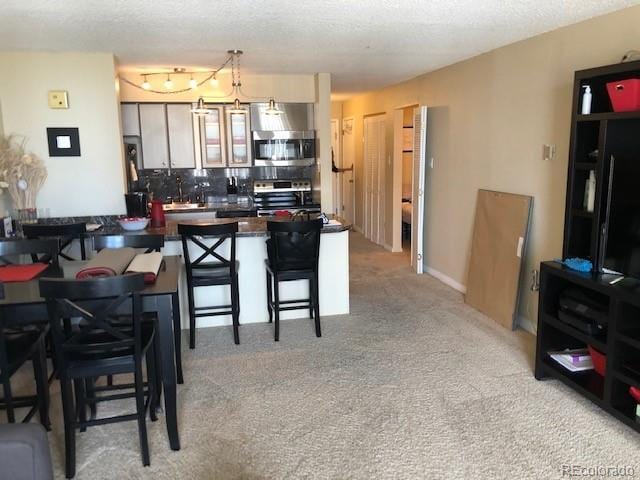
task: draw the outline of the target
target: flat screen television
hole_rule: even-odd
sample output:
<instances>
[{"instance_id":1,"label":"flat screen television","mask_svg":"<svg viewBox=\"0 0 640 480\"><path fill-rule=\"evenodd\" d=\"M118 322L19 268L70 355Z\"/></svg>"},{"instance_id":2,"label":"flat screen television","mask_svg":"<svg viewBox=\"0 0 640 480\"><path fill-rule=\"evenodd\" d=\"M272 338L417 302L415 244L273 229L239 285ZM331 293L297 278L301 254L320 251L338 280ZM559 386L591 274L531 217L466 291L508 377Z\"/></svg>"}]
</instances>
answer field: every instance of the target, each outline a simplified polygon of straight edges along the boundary
<instances>
[{"instance_id":1,"label":"flat screen television","mask_svg":"<svg viewBox=\"0 0 640 480\"><path fill-rule=\"evenodd\" d=\"M606 220L605 242L602 263L603 267L632 277L640 278L640 155L617 155L611 161L610 175L608 192L604 192L608 197Z\"/></svg>"}]
</instances>

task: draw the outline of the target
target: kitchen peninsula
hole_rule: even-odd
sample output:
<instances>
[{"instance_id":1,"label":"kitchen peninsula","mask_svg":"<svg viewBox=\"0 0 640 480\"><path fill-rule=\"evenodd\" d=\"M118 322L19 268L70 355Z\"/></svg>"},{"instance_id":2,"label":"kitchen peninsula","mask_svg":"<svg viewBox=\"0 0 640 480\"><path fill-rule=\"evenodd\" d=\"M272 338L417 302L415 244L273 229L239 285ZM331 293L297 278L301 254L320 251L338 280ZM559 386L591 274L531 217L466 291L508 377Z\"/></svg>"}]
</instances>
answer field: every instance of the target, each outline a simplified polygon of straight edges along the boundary
<instances>
[{"instance_id":1,"label":"kitchen peninsula","mask_svg":"<svg viewBox=\"0 0 640 480\"><path fill-rule=\"evenodd\" d=\"M107 223L94 232L88 233L87 236L118 234L134 235L161 234L165 236L164 255L182 255L182 244L177 229L178 223L195 224L219 224L237 220L239 224L236 248L236 255L239 262L240 324L268 322L266 285L265 260L267 256L265 241L268 235L266 228L268 220L289 221L287 217L243 217L235 219L211 218L205 219L176 220L168 219L165 227L147 229L135 232L125 232L118 226L104 219ZM320 311L322 316L345 314L349 314L349 230L352 226L343 219L335 217L323 227L320 246L319 269ZM222 287L204 287L196 290L195 297L196 303L223 304L230 302L229 289ZM281 299L286 300L308 297L308 281L292 281L281 283ZM183 268L182 273L180 293L182 329L187 329L189 319L186 294L186 276ZM199 317L197 324L197 328L231 324L231 316ZM305 309L281 312L281 319L305 318L309 315ZM215 239L204 238L202 242L209 246L214 243ZM88 237L87 242L93 241Z\"/></svg>"}]
</instances>

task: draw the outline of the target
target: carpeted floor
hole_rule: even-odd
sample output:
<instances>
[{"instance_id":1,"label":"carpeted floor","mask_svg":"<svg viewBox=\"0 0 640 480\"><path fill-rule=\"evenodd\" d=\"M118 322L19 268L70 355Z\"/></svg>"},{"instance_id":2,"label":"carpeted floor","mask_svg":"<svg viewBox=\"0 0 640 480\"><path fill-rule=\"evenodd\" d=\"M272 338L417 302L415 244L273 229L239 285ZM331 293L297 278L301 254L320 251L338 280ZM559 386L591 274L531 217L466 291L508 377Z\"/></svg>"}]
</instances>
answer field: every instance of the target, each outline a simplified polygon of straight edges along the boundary
<instances>
[{"instance_id":1,"label":"carpeted floor","mask_svg":"<svg viewBox=\"0 0 640 480\"><path fill-rule=\"evenodd\" d=\"M78 435L77 478L222 479L305 478L333 479L412 478L516 479L531 478L562 478L562 466L572 464L586 467L632 465L640 477L640 443L637 434L556 381L537 382L532 375L534 337L524 332L508 332L464 304L461 295L427 275L419 277L411 273L406 254L391 254L352 233L351 260L351 316L323 317L323 338L315 338L310 320L283 321L280 343L274 343L270 324L242 326L240 347L233 344L229 327L198 330L197 350L184 349L185 383L179 390L179 418L183 450L176 452L169 450L164 422L149 423L151 467L142 468L135 422L94 428ZM62 478L63 440L57 386L53 386L54 425L50 437L57 474Z\"/></svg>"}]
</instances>

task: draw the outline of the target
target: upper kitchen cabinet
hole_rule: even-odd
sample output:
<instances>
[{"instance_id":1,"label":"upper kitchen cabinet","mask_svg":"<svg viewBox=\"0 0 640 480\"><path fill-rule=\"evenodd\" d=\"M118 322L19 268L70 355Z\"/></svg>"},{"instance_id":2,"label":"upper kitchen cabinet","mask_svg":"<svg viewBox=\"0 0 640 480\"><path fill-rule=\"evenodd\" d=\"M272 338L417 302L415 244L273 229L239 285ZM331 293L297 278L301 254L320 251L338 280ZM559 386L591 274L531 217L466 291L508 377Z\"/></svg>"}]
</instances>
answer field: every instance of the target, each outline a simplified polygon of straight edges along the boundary
<instances>
[{"instance_id":1,"label":"upper kitchen cabinet","mask_svg":"<svg viewBox=\"0 0 640 480\"><path fill-rule=\"evenodd\" d=\"M227 127L228 159L227 163L229 167L248 167L252 165L250 128L249 121L249 111L238 112L227 109L225 111Z\"/></svg>"},{"instance_id":2,"label":"upper kitchen cabinet","mask_svg":"<svg viewBox=\"0 0 640 480\"><path fill-rule=\"evenodd\" d=\"M209 114L197 117L199 122L202 165L203 168L215 168L226 167L226 154L224 128L224 124L223 107L207 105L211 112Z\"/></svg>"},{"instance_id":3,"label":"upper kitchen cabinet","mask_svg":"<svg viewBox=\"0 0 640 480\"><path fill-rule=\"evenodd\" d=\"M167 104L166 109L169 149L170 164L172 168L195 168L193 117L191 112L192 104Z\"/></svg>"},{"instance_id":4,"label":"upper kitchen cabinet","mask_svg":"<svg viewBox=\"0 0 640 480\"><path fill-rule=\"evenodd\" d=\"M140 124L138 112L138 104L126 104L121 104L121 108L122 130L123 136L140 136Z\"/></svg>"},{"instance_id":5,"label":"upper kitchen cabinet","mask_svg":"<svg viewBox=\"0 0 640 480\"><path fill-rule=\"evenodd\" d=\"M146 169L156 169L169 168L169 148L167 122L166 107L164 104L139 104L139 110L141 141L143 154L143 167Z\"/></svg>"}]
</instances>

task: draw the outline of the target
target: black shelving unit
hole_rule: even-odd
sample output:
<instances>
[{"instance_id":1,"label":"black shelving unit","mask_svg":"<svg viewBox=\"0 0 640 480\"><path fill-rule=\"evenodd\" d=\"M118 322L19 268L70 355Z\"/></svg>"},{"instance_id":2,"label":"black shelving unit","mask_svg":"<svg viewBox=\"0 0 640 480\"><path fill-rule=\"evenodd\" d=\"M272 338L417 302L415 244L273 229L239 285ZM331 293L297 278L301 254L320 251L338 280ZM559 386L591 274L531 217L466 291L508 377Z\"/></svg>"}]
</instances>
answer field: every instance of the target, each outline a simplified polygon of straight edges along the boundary
<instances>
[{"instance_id":1,"label":"black shelving unit","mask_svg":"<svg viewBox=\"0 0 640 480\"><path fill-rule=\"evenodd\" d=\"M632 78L640 78L640 61L590 69L576 72L573 94L570 152L568 170L563 252L563 258L578 257L591 259L595 267L593 273L583 273L571 270L556 262L542 262L541 269L535 375L537 379L553 378L561 381L639 432L640 420L636 420L636 402L629 393L629 386L640 387L640 280L627 278L613 285L609 283L615 277L601 274L603 261L601 253L603 230L606 214L611 157L640 160L640 112L614 112L606 88L607 83ZM569 288L580 289L591 298L606 306L608 322L606 331L594 337L560 320L558 316L560 294ZM607 356L607 364L604 377L592 370L573 373L551 359L548 352L572 348L584 348L590 345ZM596 174L595 205L592 213L584 209L585 184L592 169ZM584 85L590 85L592 92L591 114L583 116L580 112Z\"/></svg>"},{"instance_id":2,"label":"black shelving unit","mask_svg":"<svg viewBox=\"0 0 640 480\"><path fill-rule=\"evenodd\" d=\"M640 281L629 278L613 285L609 283L612 277L608 275L576 272L556 262L542 262L541 267L541 281L535 369L535 376L538 380L553 378L561 381L636 430L640 432L640 423L635 414L636 403L628 391L630 386L640 387ZM562 322L557 316L560 293L569 288L578 288L608 307L608 325L605 334L594 337ZM604 377L591 370L580 372L571 372L553 360L547 352L573 348L586 348L590 345L607 356L607 364Z\"/></svg>"},{"instance_id":3,"label":"black shelving unit","mask_svg":"<svg viewBox=\"0 0 640 480\"><path fill-rule=\"evenodd\" d=\"M605 220L606 196L611 156L619 156L630 155L640 148L640 134L640 111L630 112L614 112L606 88L606 83L631 78L640 78L640 61L579 71L575 73L572 114L570 150L568 171L563 254L563 258L578 257L590 259L598 271L602 269L600 254L602 227ZM584 205L585 185L591 170L595 172L596 180L595 207L593 212L585 212ZM592 103L591 114L581 115L581 107L583 87L589 85L592 91Z\"/></svg>"}]
</instances>

